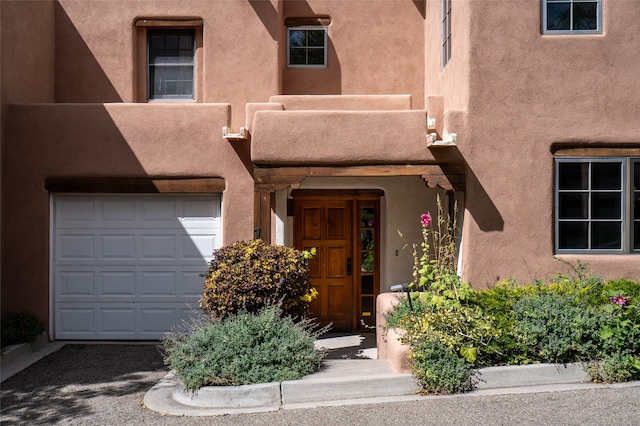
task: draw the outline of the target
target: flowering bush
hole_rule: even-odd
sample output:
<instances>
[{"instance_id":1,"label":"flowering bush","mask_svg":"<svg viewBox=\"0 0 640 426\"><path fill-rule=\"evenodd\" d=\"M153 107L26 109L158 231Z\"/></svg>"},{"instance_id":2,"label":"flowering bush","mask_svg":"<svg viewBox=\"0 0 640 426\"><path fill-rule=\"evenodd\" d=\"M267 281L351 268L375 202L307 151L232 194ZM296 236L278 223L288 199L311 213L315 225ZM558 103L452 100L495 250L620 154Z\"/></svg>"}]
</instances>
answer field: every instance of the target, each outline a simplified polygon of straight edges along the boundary
<instances>
[{"instance_id":1,"label":"flowering bush","mask_svg":"<svg viewBox=\"0 0 640 426\"><path fill-rule=\"evenodd\" d=\"M419 291L431 290L440 291L455 290L459 281L456 270L457 265L456 241L458 232L456 219L457 213L457 204L454 208L453 218L444 215L441 201L438 194L437 199L438 216L434 224L430 213L422 214L420 220L422 227L422 236L423 240L421 244L422 255L418 257L416 245L414 243L414 280L411 284L412 289Z\"/></svg>"},{"instance_id":2,"label":"flowering bush","mask_svg":"<svg viewBox=\"0 0 640 426\"><path fill-rule=\"evenodd\" d=\"M299 251L289 247L266 244L261 240L241 241L214 251L213 258L205 275L204 293L199 306L212 318L223 318L229 314L241 311L256 313L266 306L280 303L283 314L301 317L307 314L309 304L317 295L317 291L312 287L308 270L308 262L315 252Z\"/></svg>"},{"instance_id":3,"label":"flowering bush","mask_svg":"<svg viewBox=\"0 0 640 426\"><path fill-rule=\"evenodd\" d=\"M457 278L429 282L425 292L411 294L413 310L409 309L407 301L402 301L387 317L387 326L404 328L403 342L409 344L412 371L427 391L441 392L443 383L450 389L466 390L468 383L462 377L439 371L442 367L432 362L435 340L449 350L448 357L456 356L475 368L493 365L551 362L555 363L582 362L593 381L614 382L640 379L640 284L625 280L604 282L600 277L586 273L586 265L578 263L575 277L556 276L551 282L536 281L524 286L511 281L486 290L475 290ZM462 367L458 365L454 370L460 372Z\"/></svg>"}]
</instances>

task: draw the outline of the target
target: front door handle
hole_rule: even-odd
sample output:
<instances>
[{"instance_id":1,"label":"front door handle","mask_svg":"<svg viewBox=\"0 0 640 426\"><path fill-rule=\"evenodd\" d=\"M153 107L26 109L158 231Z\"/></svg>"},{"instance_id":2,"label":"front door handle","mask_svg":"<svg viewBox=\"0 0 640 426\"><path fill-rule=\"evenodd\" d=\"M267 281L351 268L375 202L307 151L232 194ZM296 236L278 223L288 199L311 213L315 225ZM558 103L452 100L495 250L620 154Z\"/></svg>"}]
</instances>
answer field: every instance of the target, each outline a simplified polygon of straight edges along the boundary
<instances>
[{"instance_id":1,"label":"front door handle","mask_svg":"<svg viewBox=\"0 0 640 426\"><path fill-rule=\"evenodd\" d=\"M346 272L349 277L352 273L352 260L351 258L347 258L346 267Z\"/></svg>"}]
</instances>

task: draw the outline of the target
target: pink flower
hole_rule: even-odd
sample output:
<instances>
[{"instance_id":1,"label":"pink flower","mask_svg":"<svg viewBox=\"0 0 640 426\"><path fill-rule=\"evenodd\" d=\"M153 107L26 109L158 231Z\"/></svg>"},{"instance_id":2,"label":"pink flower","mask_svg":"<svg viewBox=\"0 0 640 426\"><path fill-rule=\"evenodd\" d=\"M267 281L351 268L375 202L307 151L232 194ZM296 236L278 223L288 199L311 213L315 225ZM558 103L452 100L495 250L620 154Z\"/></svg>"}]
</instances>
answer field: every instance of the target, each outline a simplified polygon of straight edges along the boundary
<instances>
[{"instance_id":1,"label":"pink flower","mask_svg":"<svg viewBox=\"0 0 640 426\"><path fill-rule=\"evenodd\" d=\"M628 301L629 300L621 295L623 294L619 294L613 297L610 297L610 302L620 306L625 305Z\"/></svg>"},{"instance_id":2,"label":"pink flower","mask_svg":"<svg viewBox=\"0 0 640 426\"><path fill-rule=\"evenodd\" d=\"M430 225L431 221L431 217L428 213L426 214L422 214L420 219L423 227L427 227Z\"/></svg>"}]
</instances>

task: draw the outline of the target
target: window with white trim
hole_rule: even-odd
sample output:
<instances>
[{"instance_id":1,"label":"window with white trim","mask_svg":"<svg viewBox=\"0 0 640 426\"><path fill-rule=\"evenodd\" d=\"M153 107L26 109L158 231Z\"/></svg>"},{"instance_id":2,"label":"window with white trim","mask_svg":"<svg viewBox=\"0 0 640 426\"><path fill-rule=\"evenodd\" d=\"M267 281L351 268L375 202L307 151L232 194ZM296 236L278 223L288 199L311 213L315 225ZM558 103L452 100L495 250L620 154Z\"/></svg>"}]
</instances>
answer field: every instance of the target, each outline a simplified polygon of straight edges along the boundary
<instances>
[{"instance_id":1,"label":"window with white trim","mask_svg":"<svg viewBox=\"0 0 640 426\"><path fill-rule=\"evenodd\" d=\"M323 26L291 26L287 28L287 67L326 68L327 64L327 28Z\"/></svg>"},{"instance_id":2,"label":"window with white trim","mask_svg":"<svg viewBox=\"0 0 640 426\"><path fill-rule=\"evenodd\" d=\"M622 157L612 158L557 158L555 166L555 247L557 253L640 253L640 158Z\"/></svg>"},{"instance_id":3,"label":"window with white trim","mask_svg":"<svg viewBox=\"0 0 640 426\"><path fill-rule=\"evenodd\" d=\"M545 34L596 34L602 32L602 0L542 0L542 32Z\"/></svg>"},{"instance_id":4,"label":"window with white trim","mask_svg":"<svg viewBox=\"0 0 640 426\"><path fill-rule=\"evenodd\" d=\"M452 0L441 0L441 57L442 69L446 66L449 61L451 57L451 4Z\"/></svg>"},{"instance_id":5,"label":"window with white trim","mask_svg":"<svg viewBox=\"0 0 640 426\"><path fill-rule=\"evenodd\" d=\"M195 100L195 29L149 29L147 34L148 46L147 64L148 78L147 96L149 100Z\"/></svg>"}]
</instances>

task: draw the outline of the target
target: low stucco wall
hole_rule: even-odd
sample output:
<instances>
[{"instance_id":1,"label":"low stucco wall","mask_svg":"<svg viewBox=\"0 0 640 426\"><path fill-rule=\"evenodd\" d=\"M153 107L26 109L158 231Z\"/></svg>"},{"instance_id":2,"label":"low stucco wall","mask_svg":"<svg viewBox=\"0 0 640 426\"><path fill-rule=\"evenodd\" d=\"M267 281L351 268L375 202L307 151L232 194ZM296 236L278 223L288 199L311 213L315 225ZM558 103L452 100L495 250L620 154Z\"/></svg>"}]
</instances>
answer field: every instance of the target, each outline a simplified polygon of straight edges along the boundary
<instances>
[{"instance_id":1,"label":"low stucco wall","mask_svg":"<svg viewBox=\"0 0 640 426\"><path fill-rule=\"evenodd\" d=\"M409 346L401 343L400 339L401 335L401 331L396 329L391 329L385 330L386 322L386 315L394 306L400 302L401 298L406 296L400 293L380 293L376 300L376 335L378 358L387 360L394 372L409 372Z\"/></svg>"}]
</instances>

